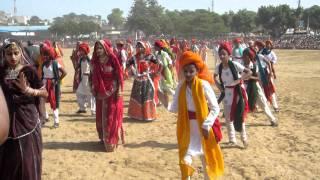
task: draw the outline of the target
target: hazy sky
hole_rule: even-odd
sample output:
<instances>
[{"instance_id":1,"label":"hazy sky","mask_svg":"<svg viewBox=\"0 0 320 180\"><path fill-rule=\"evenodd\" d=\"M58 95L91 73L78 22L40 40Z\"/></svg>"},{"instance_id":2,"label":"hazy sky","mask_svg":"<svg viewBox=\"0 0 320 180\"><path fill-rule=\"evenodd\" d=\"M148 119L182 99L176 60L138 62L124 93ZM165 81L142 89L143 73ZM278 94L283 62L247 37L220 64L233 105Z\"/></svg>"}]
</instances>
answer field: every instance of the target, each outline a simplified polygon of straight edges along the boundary
<instances>
[{"instance_id":1,"label":"hazy sky","mask_svg":"<svg viewBox=\"0 0 320 180\"><path fill-rule=\"evenodd\" d=\"M101 15L105 20L107 15L111 13L111 9L115 8L119 8L124 11L126 17L133 3L133 0L16 0L17 8L17 15L22 15L29 16L36 15L43 19L52 19L52 18L73 12L77 14L97 15ZM215 0L214 7L215 12L222 14L230 10L236 11L245 8L249 10L257 11L258 8L263 5L270 5L289 4L293 9L297 7L298 0ZM188 9L192 10L197 9L206 9L211 8L211 4L212 0L158 0L159 4L168 9L172 10L176 9L180 10L184 9ZM0 10L4 11L8 13L13 13L13 0L0 0ZM313 5L320 5L320 0L301 0L302 5L305 9Z\"/></svg>"}]
</instances>

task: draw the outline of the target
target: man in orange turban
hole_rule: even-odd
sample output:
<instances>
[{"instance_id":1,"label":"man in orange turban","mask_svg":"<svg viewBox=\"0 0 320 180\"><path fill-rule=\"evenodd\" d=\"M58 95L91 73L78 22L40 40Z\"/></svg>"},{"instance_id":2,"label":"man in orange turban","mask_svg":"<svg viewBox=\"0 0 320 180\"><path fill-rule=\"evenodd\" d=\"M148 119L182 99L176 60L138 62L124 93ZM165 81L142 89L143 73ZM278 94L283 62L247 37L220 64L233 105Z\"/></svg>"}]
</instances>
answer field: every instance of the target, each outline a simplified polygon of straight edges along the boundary
<instances>
[{"instance_id":1,"label":"man in orange turban","mask_svg":"<svg viewBox=\"0 0 320 180\"><path fill-rule=\"evenodd\" d=\"M182 68L186 65L191 64L195 64L197 68L198 72L197 76L201 79L208 81L211 84L215 83L214 82L212 74L209 70L207 66L203 61L199 55L199 54L189 51L185 51L180 58L179 63L179 67ZM180 70L182 70L181 68Z\"/></svg>"},{"instance_id":2,"label":"man in orange turban","mask_svg":"<svg viewBox=\"0 0 320 180\"><path fill-rule=\"evenodd\" d=\"M205 179L215 179L223 174L224 170L224 163L222 153L218 143L221 138L220 124L217 118L220 111L220 109L214 92L209 83L213 83L213 78L207 67L198 54L190 51L186 51L182 55L179 62L186 80L180 82L173 98L173 102L169 105L168 110L171 112L178 113L177 128L177 135L179 154L179 162L181 173L181 180L190 179L194 171L192 163L194 157L200 156L203 166Z\"/></svg>"}]
</instances>

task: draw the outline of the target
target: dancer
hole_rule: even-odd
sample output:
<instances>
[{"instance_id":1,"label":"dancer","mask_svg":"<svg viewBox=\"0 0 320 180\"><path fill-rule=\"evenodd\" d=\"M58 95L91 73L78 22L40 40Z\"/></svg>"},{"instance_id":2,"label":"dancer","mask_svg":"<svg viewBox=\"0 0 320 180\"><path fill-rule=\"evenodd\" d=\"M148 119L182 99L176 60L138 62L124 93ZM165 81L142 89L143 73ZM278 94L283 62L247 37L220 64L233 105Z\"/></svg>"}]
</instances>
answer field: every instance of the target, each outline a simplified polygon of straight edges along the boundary
<instances>
[{"instance_id":1,"label":"dancer","mask_svg":"<svg viewBox=\"0 0 320 180\"><path fill-rule=\"evenodd\" d=\"M139 41L136 46L136 55L132 57L132 58L128 60L127 67L133 66L135 70L135 76L132 89L131 94L128 110L128 116L134 119L146 121L152 121L156 119L156 104L154 100L154 96L155 90L153 82L151 78L150 63L154 63L159 64L156 58L151 54L151 50L145 42Z\"/></svg>"},{"instance_id":2,"label":"dancer","mask_svg":"<svg viewBox=\"0 0 320 180\"><path fill-rule=\"evenodd\" d=\"M55 54L55 58L60 65L64 68L65 68L65 66L63 60L63 52L59 44L57 43L59 42L54 41L53 43L53 47Z\"/></svg>"},{"instance_id":3,"label":"dancer","mask_svg":"<svg viewBox=\"0 0 320 180\"><path fill-rule=\"evenodd\" d=\"M213 81L211 74L201 58L198 54L190 51L188 51L182 54L180 68L181 66L185 79L185 80L179 84L174 96L172 104L168 106L169 111L178 113L177 130L177 136L179 152L179 162L182 179L190 179L195 170L192 166L193 157L200 156L203 166L205 179L215 179L222 175L224 171L224 165L222 153L218 142L220 137L215 136L213 125L218 126L218 131L220 134L220 126L217 119L220 109L214 92L210 85Z\"/></svg>"},{"instance_id":4,"label":"dancer","mask_svg":"<svg viewBox=\"0 0 320 180\"><path fill-rule=\"evenodd\" d=\"M201 42L200 51L200 55L205 64L209 63L207 62L208 58L208 53L207 52L209 49L207 46L206 42L204 41Z\"/></svg>"},{"instance_id":5,"label":"dancer","mask_svg":"<svg viewBox=\"0 0 320 180\"><path fill-rule=\"evenodd\" d=\"M163 50L164 46L165 47L163 43L160 40L156 40L154 46L156 53L156 57L158 61L159 61L161 65L161 69L160 73L161 73L160 85L158 91L160 99L165 106L169 105L168 104L169 99L169 95L173 95L174 93L174 81L173 74L171 70L171 68L173 65L172 59L170 57L168 53Z\"/></svg>"},{"instance_id":6,"label":"dancer","mask_svg":"<svg viewBox=\"0 0 320 180\"><path fill-rule=\"evenodd\" d=\"M76 47L77 48L73 49L72 54L70 57L71 60L73 65L74 71L73 89L73 93L74 91L75 93L78 88L80 81L80 67L79 62L80 58L79 55L79 46L81 43L81 41L78 41L76 45Z\"/></svg>"},{"instance_id":7,"label":"dancer","mask_svg":"<svg viewBox=\"0 0 320 180\"><path fill-rule=\"evenodd\" d=\"M229 142L232 146L236 144L236 137L235 130L241 133L241 139L245 149L247 146L247 136L245 128L245 122L246 115L248 111L248 106L247 95L243 83L243 79L248 79L251 75L250 69L246 68L238 62L234 61L230 61L232 51L231 47L229 43L222 43L219 47L219 55L221 62L216 68L214 76L215 82L217 86L221 92L221 97L220 95L219 101L223 100L224 108L224 114L229 138ZM220 77L218 82L217 77Z\"/></svg>"},{"instance_id":8,"label":"dancer","mask_svg":"<svg viewBox=\"0 0 320 180\"><path fill-rule=\"evenodd\" d=\"M256 41L255 44L257 46L258 50L257 57L256 55L256 60L258 67L261 70L259 71L260 77L259 75L264 91L265 95L267 99L272 105L275 111L275 112L279 112L279 109L275 92L275 87L274 85L272 75L273 77L272 71L272 67L271 63L265 55L269 54L267 49L265 49L265 44L261 41Z\"/></svg>"},{"instance_id":9,"label":"dancer","mask_svg":"<svg viewBox=\"0 0 320 180\"><path fill-rule=\"evenodd\" d=\"M256 109L256 104L264 110L264 112L270 120L271 126L277 126L277 123L278 124L276 119L269 108L267 100L260 85L259 80L259 69L254 61L255 61L255 57L256 55L255 51L249 48L246 48L243 52L243 54L244 66L252 71L252 75L248 79L244 81L245 86L248 97L248 103L250 111L254 112Z\"/></svg>"},{"instance_id":10,"label":"dancer","mask_svg":"<svg viewBox=\"0 0 320 180\"><path fill-rule=\"evenodd\" d=\"M233 40L233 45L232 56L232 60L237 62L241 64L242 65L243 65L243 61L242 56L243 50L241 46L241 39L239 38L237 38Z\"/></svg>"},{"instance_id":11,"label":"dancer","mask_svg":"<svg viewBox=\"0 0 320 180\"><path fill-rule=\"evenodd\" d=\"M82 43L79 45L79 49L80 63L79 61L80 69L80 83L76 92L79 109L76 113L86 113L86 109L89 105L91 112L92 115L95 115L96 110L95 109L95 99L92 95L91 90L91 83L89 78L91 69L90 66L90 59L88 55L90 51L89 45L86 43Z\"/></svg>"},{"instance_id":12,"label":"dancer","mask_svg":"<svg viewBox=\"0 0 320 180\"><path fill-rule=\"evenodd\" d=\"M54 49L46 44L42 44L44 45L41 48L41 52L43 53L44 61L42 69L42 78L48 92L48 96L47 100L50 104L51 109L53 110L54 124L54 128L58 128L59 126L59 114L60 100L61 94L60 83L63 78L67 75L67 73L63 67L59 64L55 58ZM46 113L46 119L50 118L49 117L47 110Z\"/></svg>"},{"instance_id":13,"label":"dancer","mask_svg":"<svg viewBox=\"0 0 320 180\"><path fill-rule=\"evenodd\" d=\"M0 73L0 84L3 89L4 96L6 100L10 116L10 126L8 139L4 144L0 146L0 180L41 180L42 158L42 141L38 108L39 104L39 97L47 97L48 93L43 86L41 80L38 76L36 71L32 64L29 64L31 61L24 51L22 46L18 41L10 39L6 39L2 48L1 49L1 53L5 59L5 63L3 69Z\"/></svg>"},{"instance_id":14,"label":"dancer","mask_svg":"<svg viewBox=\"0 0 320 180\"><path fill-rule=\"evenodd\" d=\"M107 152L111 152L115 150L118 145L119 137L120 135L123 143L124 143L124 135L122 123L123 119L123 99L121 95L123 88L123 74L121 65L118 59L111 48L113 46L109 40L100 40L95 43L93 55L91 63L92 63L92 92L96 99L96 126L98 134L100 140L104 145Z\"/></svg>"}]
</instances>

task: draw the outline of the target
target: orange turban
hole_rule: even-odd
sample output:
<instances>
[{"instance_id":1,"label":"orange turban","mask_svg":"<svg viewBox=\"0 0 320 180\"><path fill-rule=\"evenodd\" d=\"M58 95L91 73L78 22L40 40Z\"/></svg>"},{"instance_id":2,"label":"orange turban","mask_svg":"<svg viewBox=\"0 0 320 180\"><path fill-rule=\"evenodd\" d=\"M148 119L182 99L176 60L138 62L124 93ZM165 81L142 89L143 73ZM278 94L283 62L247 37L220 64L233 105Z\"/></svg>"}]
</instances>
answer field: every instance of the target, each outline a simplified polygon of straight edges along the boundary
<instances>
[{"instance_id":1,"label":"orange turban","mask_svg":"<svg viewBox=\"0 0 320 180\"><path fill-rule=\"evenodd\" d=\"M212 74L209 70L207 66L203 61L202 59L198 54L191 51L185 51L182 55L179 61L179 65L182 69L185 65L191 64L195 64L198 70L198 76L199 78L207 81L211 84L215 83L214 82Z\"/></svg>"}]
</instances>

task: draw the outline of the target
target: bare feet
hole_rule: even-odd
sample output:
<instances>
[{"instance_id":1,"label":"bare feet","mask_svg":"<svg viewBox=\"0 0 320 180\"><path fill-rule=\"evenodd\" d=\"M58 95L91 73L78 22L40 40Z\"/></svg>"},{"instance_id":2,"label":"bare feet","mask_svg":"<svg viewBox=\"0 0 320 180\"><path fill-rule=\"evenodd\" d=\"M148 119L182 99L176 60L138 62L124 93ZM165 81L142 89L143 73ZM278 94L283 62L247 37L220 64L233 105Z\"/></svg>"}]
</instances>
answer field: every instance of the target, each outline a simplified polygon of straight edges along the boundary
<instances>
[{"instance_id":1,"label":"bare feet","mask_svg":"<svg viewBox=\"0 0 320 180\"><path fill-rule=\"evenodd\" d=\"M116 147L116 145L110 144L105 144L105 148L107 152L114 152L114 151Z\"/></svg>"}]
</instances>

